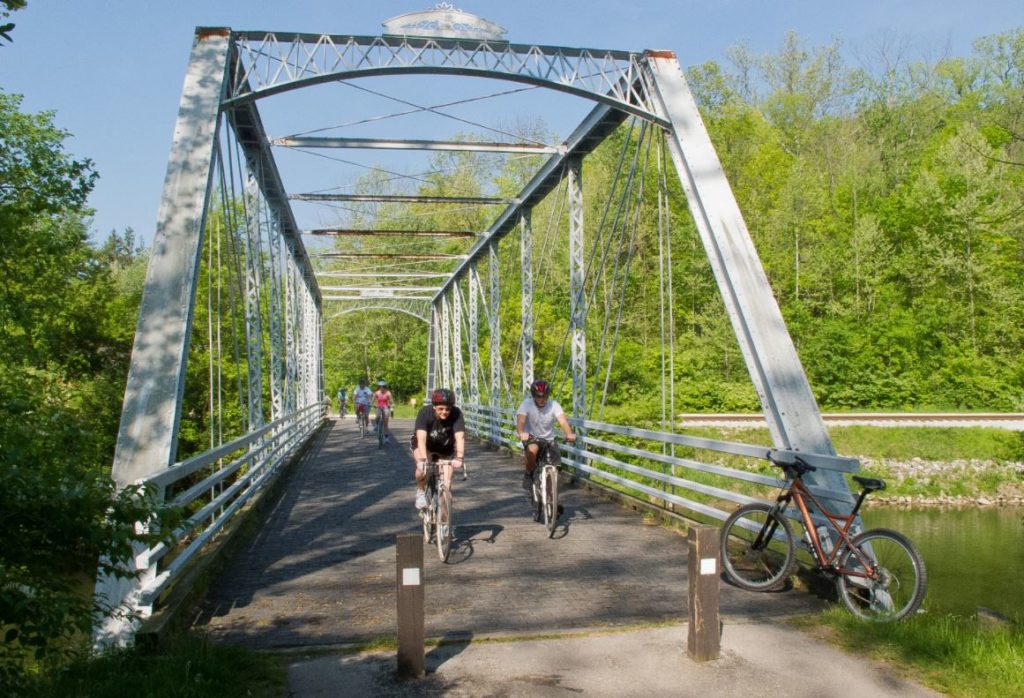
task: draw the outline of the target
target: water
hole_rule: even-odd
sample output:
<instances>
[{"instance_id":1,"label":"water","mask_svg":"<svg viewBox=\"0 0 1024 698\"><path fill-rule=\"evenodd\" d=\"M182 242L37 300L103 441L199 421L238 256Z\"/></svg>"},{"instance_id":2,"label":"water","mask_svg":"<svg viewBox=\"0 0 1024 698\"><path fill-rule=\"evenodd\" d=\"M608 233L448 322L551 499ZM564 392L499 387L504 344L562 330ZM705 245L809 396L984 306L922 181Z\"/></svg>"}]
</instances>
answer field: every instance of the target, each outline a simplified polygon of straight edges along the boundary
<instances>
[{"instance_id":1,"label":"water","mask_svg":"<svg viewBox=\"0 0 1024 698\"><path fill-rule=\"evenodd\" d=\"M872 508L865 511L863 517L868 528L883 527L898 530L912 539L924 558L929 580L924 606L931 613L949 612L969 616L981 605L1010 617L1024 618L1024 508L1013 507L1000 509L922 509Z\"/></svg>"}]
</instances>

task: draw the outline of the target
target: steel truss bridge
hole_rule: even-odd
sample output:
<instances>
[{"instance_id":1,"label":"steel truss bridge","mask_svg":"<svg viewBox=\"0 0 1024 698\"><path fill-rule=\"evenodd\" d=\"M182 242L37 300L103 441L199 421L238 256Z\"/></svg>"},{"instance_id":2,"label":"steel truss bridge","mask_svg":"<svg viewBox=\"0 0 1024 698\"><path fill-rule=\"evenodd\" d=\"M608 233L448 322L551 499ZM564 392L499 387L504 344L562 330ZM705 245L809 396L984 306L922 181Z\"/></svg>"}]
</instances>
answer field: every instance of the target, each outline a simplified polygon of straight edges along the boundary
<instances>
[{"instance_id":1,"label":"steel truss bridge","mask_svg":"<svg viewBox=\"0 0 1024 698\"><path fill-rule=\"evenodd\" d=\"M798 451L819 469L814 485L840 509L853 501L841 473L857 469L856 460L837 457L748 231L675 55L665 51L630 52L529 45L482 39L292 34L198 28L183 86L127 384L112 477L122 486L148 482L164 500L189 512L170 542L137 551L135 579L102 578L96 594L123 612L96 629L97 643L130 642L137 625L184 575L208 543L322 424L327 414L322 348L324 322L351 312L388 312L417 318L429 325L426 385L453 387L475 436L516 449L511 414L536 372L538 326L533 308L552 275L568 282L562 317L547 320L544 329L565 337L557 360L542 372L557 385L583 439L564 449L563 466L574 475L624 490L681 513L720 521L735 504L751 501L737 483L778 484L775 478L748 468L722 465L725 456L762 464L771 449ZM565 141L342 137L317 130L272 138L265 129L262 105L279 105L319 86L353 86L365 77L481 78L569 96L589 106ZM753 446L680 435L674 426L671 203L683 196L769 427L772 444ZM519 192L486 191L471 197L386 189L339 192L326 181L306 193L287 189L278 155L353 150L451 152L514 158L536 165ZM658 425L602 422L623 308L631 303L631 255L645 244L659 264L662 419ZM476 230L387 224L299 227L298 206L351 206L482 207L495 213L488 227ZM600 190L584 189L583 162L613 136L618 139L617 172ZM356 243L314 255L308 235L331 236ZM635 234L640 221L655 221L656 237L642 239ZM442 108L421 106L413 112L436 115ZM189 441L189 458L179 458L181 442ZM588 196L604 204L587 209Z\"/></svg>"}]
</instances>

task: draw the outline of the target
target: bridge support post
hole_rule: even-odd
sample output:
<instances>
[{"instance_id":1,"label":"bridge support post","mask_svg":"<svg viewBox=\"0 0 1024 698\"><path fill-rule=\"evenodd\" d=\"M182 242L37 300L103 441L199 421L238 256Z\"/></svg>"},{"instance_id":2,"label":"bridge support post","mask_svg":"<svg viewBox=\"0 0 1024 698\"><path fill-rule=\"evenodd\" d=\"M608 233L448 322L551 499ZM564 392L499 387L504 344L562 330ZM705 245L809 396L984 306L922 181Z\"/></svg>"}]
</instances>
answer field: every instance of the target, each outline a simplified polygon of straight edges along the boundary
<instances>
[{"instance_id":1,"label":"bridge support post","mask_svg":"<svg viewBox=\"0 0 1024 698\"><path fill-rule=\"evenodd\" d=\"M424 628L423 546L421 534L400 534L396 536L397 582L397 673L400 678L421 678L425 675Z\"/></svg>"},{"instance_id":2,"label":"bridge support post","mask_svg":"<svg viewBox=\"0 0 1024 698\"><path fill-rule=\"evenodd\" d=\"M717 659L720 653L719 573L720 548L718 529L711 526L699 525L690 528L688 538L689 557L688 562L689 596L688 654L694 661L701 662Z\"/></svg>"}]
</instances>

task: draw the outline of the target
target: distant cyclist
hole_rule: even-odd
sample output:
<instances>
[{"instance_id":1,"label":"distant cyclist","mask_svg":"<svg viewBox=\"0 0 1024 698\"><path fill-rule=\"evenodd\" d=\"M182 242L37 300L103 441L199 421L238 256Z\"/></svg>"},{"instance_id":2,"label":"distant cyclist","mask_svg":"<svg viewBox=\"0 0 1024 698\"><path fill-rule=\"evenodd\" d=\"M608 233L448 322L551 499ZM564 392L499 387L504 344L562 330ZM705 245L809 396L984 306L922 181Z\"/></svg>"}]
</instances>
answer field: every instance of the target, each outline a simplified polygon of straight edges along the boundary
<instances>
[{"instance_id":1,"label":"distant cyclist","mask_svg":"<svg viewBox=\"0 0 1024 698\"><path fill-rule=\"evenodd\" d=\"M560 404L550 398L551 387L549 382L542 380L535 380L530 387L531 396L523 400L516 412L516 427L518 435L524 446L525 468L523 479L523 488L529 490L532 486L532 477L540 447L534 443L529 443L531 436L552 442L555 437L554 428L556 421L564 433L566 442L574 442L576 437ZM552 455L556 463L559 457L557 446L552 444Z\"/></svg>"},{"instance_id":2,"label":"distant cyclist","mask_svg":"<svg viewBox=\"0 0 1024 698\"><path fill-rule=\"evenodd\" d=\"M346 404L347 392L344 387L339 387L337 395L339 414L339 418L344 418L346 409Z\"/></svg>"},{"instance_id":3,"label":"distant cyclist","mask_svg":"<svg viewBox=\"0 0 1024 698\"><path fill-rule=\"evenodd\" d=\"M390 413L393 408L392 394L388 388L385 380L378 381L378 388L373 394L373 404L378 409L379 422L378 427L383 430L385 441L389 438L388 426Z\"/></svg>"},{"instance_id":4,"label":"distant cyclist","mask_svg":"<svg viewBox=\"0 0 1024 698\"><path fill-rule=\"evenodd\" d=\"M367 386L367 382L365 378L359 379L359 386L353 393L353 400L357 422L361 419L363 424L366 424L368 420L368 415L373 394Z\"/></svg>"},{"instance_id":5,"label":"distant cyclist","mask_svg":"<svg viewBox=\"0 0 1024 698\"><path fill-rule=\"evenodd\" d=\"M416 509L424 509L427 505L425 490L426 483L425 466L429 458L433 455L453 461L453 469L462 468L465 450L465 427L462 411L456 406L454 392L445 388L435 389L431 394L430 404L425 405L417 412L413 442L414 459L416 463L415 476L417 490L415 502Z\"/></svg>"}]
</instances>

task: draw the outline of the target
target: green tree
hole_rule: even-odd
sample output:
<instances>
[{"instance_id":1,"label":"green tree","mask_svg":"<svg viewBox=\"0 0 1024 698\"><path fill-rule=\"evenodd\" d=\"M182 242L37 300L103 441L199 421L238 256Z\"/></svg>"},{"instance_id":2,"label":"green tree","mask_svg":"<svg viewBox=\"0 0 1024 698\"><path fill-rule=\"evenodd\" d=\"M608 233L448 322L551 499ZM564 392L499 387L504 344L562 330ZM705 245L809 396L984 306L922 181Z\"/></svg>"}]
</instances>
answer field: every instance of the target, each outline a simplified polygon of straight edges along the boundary
<instances>
[{"instance_id":1,"label":"green tree","mask_svg":"<svg viewBox=\"0 0 1024 698\"><path fill-rule=\"evenodd\" d=\"M91 248L86 235L90 211L84 206L96 176L89 160L76 160L63 151L66 133L55 126L52 113L28 114L20 112L21 97L0 92L0 243L5 251L0 261L0 540L0 626L5 632L0 650L0 681L15 686L29 662L53 660L72 647L76 634L86 632L96 614L110 611L93 605L90 583L102 558L112 565L131 559L133 541L152 539L135 533L134 522L153 518L153 501L138 487L117 492L108 475L130 343L118 305L120 277L133 262L114 243L106 255Z\"/></svg>"},{"instance_id":2,"label":"green tree","mask_svg":"<svg viewBox=\"0 0 1024 698\"><path fill-rule=\"evenodd\" d=\"M0 0L0 5L3 9L0 12L0 19L5 19L9 16L11 11L23 9L26 5L26 0ZM0 25L0 47L4 41L11 42L13 40L9 33L15 28L15 23L5 22Z\"/></svg>"}]
</instances>

